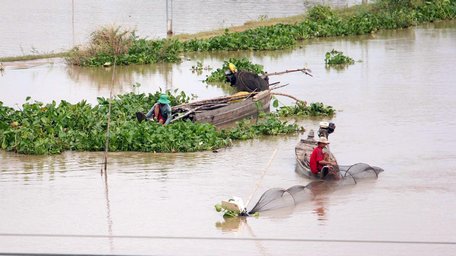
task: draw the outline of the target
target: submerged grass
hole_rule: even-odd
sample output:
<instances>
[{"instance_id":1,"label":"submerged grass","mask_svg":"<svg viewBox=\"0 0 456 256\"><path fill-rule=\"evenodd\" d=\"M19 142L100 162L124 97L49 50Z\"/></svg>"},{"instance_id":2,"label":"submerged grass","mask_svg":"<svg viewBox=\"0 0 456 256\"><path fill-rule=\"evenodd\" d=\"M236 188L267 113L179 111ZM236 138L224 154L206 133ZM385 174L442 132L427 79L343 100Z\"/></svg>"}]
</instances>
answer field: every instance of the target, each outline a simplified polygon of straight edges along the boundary
<instances>
[{"instance_id":1,"label":"submerged grass","mask_svg":"<svg viewBox=\"0 0 456 256\"><path fill-rule=\"evenodd\" d=\"M52 53L34 54L18 56L4 57L0 57L0 62L6 62L21 61L36 60L41 59L60 58L65 58L69 56L69 54L68 52L65 52L61 53Z\"/></svg>"}]
</instances>

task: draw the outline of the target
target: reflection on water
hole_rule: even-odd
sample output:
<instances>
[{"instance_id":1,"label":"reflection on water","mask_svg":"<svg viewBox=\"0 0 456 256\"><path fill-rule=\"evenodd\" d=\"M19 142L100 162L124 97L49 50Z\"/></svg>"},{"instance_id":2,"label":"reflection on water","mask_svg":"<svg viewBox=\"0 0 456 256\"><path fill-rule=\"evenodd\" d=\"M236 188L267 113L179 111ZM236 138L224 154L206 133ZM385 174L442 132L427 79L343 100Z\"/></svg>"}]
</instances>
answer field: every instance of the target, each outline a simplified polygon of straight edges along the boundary
<instances>
[{"instance_id":1,"label":"reflection on water","mask_svg":"<svg viewBox=\"0 0 456 256\"><path fill-rule=\"evenodd\" d=\"M324 221L327 219L326 214L327 209L326 209L324 200L323 200L319 198L315 200L315 207L313 211L314 214L316 214L319 221Z\"/></svg>"},{"instance_id":2,"label":"reflection on water","mask_svg":"<svg viewBox=\"0 0 456 256\"><path fill-rule=\"evenodd\" d=\"M2 163L0 182L4 182L19 181L23 179L24 184L42 182L47 180L51 181L57 178L74 177L87 178L87 172L94 173L101 173L101 169L104 161L103 153L87 153L66 152L59 155L47 156L21 155L4 151L0 151L0 156ZM115 172L119 171L128 176L132 175L136 179L153 179L158 181L165 182L168 178L169 173L180 171L179 165L176 161L188 161L191 166L192 153L186 154L166 154L119 152L108 154L108 170ZM126 165L131 166L127 169L122 169Z\"/></svg>"},{"instance_id":3,"label":"reflection on water","mask_svg":"<svg viewBox=\"0 0 456 256\"><path fill-rule=\"evenodd\" d=\"M106 207L106 214L107 228L107 232L110 238L109 239L110 251L112 252L114 249L114 242L112 237L113 235L113 223L111 215L111 211L109 195L108 175L108 173L106 169L105 168L104 173L102 170L102 175L104 182L105 193Z\"/></svg>"},{"instance_id":4,"label":"reflection on water","mask_svg":"<svg viewBox=\"0 0 456 256\"><path fill-rule=\"evenodd\" d=\"M247 221L247 217L229 217L223 216L223 221L219 222L221 221L216 222L215 226L220 229L223 231L221 232L236 232L240 230L241 225L246 225Z\"/></svg>"},{"instance_id":5,"label":"reflection on water","mask_svg":"<svg viewBox=\"0 0 456 256\"><path fill-rule=\"evenodd\" d=\"M96 68L72 66L67 66L66 68L68 76L75 84L87 84L99 90L109 88L113 84L116 86L121 86L115 92L116 94L132 90L131 86L136 83L138 77L152 78L158 76L163 78L163 83L159 86L164 90L171 89L170 87L173 83L172 74L176 64L164 63L154 65L140 65L120 66L116 66L116 73L113 80L112 72L113 72L114 67Z\"/></svg>"},{"instance_id":6,"label":"reflection on water","mask_svg":"<svg viewBox=\"0 0 456 256\"><path fill-rule=\"evenodd\" d=\"M112 84L113 95L122 94L134 91L140 93L152 93L159 90L180 90L185 92L189 95L212 97L234 93L233 88L225 84L217 84L209 85L202 82L212 71L206 70L200 74L192 73L191 66L195 64L197 60L190 59L178 64L163 63L150 65L117 66L113 84L113 68L98 68L67 66L63 60L55 60L51 63L43 63L38 66L30 62L5 64L5 70L3 75L0 79L1 83L0 92L0 99L5 105L13 107L24 103L27 96L32 96L32 100L48 103L54 100L58 101L65 100L74 103L85 100L92 104L97 104L97 97L109 97ZM224 58L222 56L203 61L213 66L220 65ZM25 66L24 69L18 69L17 66ZM139 88L134 87L139 84Z\"/></svg>"}]
</instances>

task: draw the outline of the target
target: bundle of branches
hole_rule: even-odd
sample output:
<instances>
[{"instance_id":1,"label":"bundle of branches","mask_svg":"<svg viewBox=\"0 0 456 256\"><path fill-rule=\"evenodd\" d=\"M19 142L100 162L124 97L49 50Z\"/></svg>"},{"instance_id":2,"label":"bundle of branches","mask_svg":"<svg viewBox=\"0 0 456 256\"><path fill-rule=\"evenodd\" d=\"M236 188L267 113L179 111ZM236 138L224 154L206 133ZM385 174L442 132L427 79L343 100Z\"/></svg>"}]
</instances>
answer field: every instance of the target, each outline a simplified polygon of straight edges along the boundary
<instances>
[{"instance_id":1,"label":"bundle of branches","mask_svg":"<svg viewBox=\"0 0 456 256\"><path fill-rule=\"evenodd\" d=\"M233 95L227 96L223 96L215 98L203 100L187 103L172 107L172 113L177 115L180 113L186 113L184 114L173 118L172 122L187 117L191 114L197 111L209 110L218 108L226 106L233 102L247 99L257 94L259 92L253 92L249 93L238 93Z\"/></svg>"},{"instance_id":2,"label":"bundle of branches","mask_svg":"<svg viewBox=\"0 0 456 256\"><path fill-rule=\"evenodd\" d=\"M231 103L249 99L250 98L261 92L254 91L252 92L240 92L233 95L225 96L209 99L191 102L192 103L186 103L172 107L172 112L174 115L172 122L185 118L189 118L192 114L198 111L202 111L215 109L229 105ZM270 90L271 95L277 95L289 97L301 103L306 104L306 102L298 99L294 96L282 93L276 93L271 91L288 85L289 84L280 85L280 82L277 82L270 84Z\"/></svg>"},{"instance_id":3,"label":"bundle of branches","mask_svg":"<svg viewBox=\"0 0 456 256\"><path fill-rule=\"evenodd\" d=\"M240 92L233 95L225 96L209 99L191 102L192 103L186 103L172 107L172 112L185 112L197 108L201 110L206 110L213 109L227 105L231 102L248 99L259 93L260 92L255 91L251 92ZM270 90L274 90L288 85L289 84L279 85L280 82L270 83Z\"/></svg>"}]
</instances>

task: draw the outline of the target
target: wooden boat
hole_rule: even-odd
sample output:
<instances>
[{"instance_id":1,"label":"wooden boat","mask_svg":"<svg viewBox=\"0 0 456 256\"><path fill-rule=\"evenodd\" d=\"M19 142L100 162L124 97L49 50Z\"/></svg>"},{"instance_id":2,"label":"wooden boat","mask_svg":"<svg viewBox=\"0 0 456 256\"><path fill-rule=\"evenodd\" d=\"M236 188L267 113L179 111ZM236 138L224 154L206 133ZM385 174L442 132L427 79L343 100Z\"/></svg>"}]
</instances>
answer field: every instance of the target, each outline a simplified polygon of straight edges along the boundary
<instances>
[{"instance_id":1,"label":"wooden boat","mask_svg":"<svg viewBox=\"0 0 456 256\"><path fill-rule=\"evenodd\" d=\"M271 94L270 90L265 91L249 93L245 92L240 94L236 94L231 96L222 97L179 105L172 108L174 116L175 113L176 115L173 121L180 119L189 119L195 122L210 123L219 126L225 125L244 118L258 115L260 111L269 112L270 108Z\"/></svg>"},{"instance_id":2,"label":"wooden boat","mask_svg":"<svg viewBox=\"0 0 456 256\"><path fill-rule=\"evenodd\" d=\"M371 166L365 163L358 163L350 165L339 165L336 160L336 159L327 146L323 152L327 153L330 160L337 163L325 177L320 174L316 175L311 172L310 167L310 157L314 149L317 145L317 140L315 140L313 130L311 130L306 139L301 139L295 147L296 163L295 171L299 174L311 179L328 180L348 180L356 184L358 179L371 178L378 178L379 173L385 171L381 168L376 166ZM319 129L318 134L319 137L326 137L334 131L335 127L334 123L330 123L322 122Z\"/></svg>"},{"instance_id":3,"label":"wooden boat","mask_svg":"<svg viewBox=\"0 0 456 256\"><path fill-rule=\"evenodd\" d=\"M313 174L310 169L310 157L314 148L317 146L317 140L314 139L314 133L312 129L306 139L301 139L295 147L296 163L297 161L295 171L300 174L308 178L315 179L330 179L335 177L338 178L340 174L338 166L335 166L331 173L333 175L326 175L324 178L320 175ZM323 151L329 155L330 160L337 162L333 154L327 149Z\"/></svg>"}]
</instances>

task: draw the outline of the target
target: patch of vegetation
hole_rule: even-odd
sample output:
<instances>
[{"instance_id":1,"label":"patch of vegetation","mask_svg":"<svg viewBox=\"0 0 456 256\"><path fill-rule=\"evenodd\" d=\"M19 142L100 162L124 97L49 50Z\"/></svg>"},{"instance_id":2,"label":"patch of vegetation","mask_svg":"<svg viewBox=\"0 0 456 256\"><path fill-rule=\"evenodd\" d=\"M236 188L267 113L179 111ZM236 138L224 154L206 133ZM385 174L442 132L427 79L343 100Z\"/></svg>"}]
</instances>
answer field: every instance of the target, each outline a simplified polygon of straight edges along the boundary
<instances>
[{"instance_id":1,"label":"patch of vegetation","mask_svg":"<svg viewBox=\"0 0 456 256\"><path fill-rule=\"evenodd\" d=\"M215 205L214 206L216 211L222 213L224 217L238 217L240 213L239 211L230 210L223 208L221 204L217 204Z\"/></svg>"},{"instance_id":2,"label":"patch of vegetation","mask_svg":"<svg viewBox=\"0 0 456 256\"><path fill-rule=\"evenodd\" d=\"M262 65L253 63L247 58L230 58L229 60L225 61L222 65L222 67L217 69L210 74L204 81L209 83L214 82L224 82L225 80L225 71L229 70L229 66L228 68L229 63L233 63L236 67L238 70L249 71L257 74L261 74L264 73L264 68Z\"/></svg>"},{"instance_id":3,"label":"patch of vegetation","mask_svg":"<svg viewBox=\"0 0 456 256\"><path fill-rule=\"evenodd\" d=\"M300 117L319 116L333 116L335 113L334 107L326 105L320 102L312 103L308 105L304 102L296 102L295 105L288 106L284 106L280 107L277 111L277 115L280 117L287 117L296 116Z\"/></svg>"},{"instance_id":4,"label":"patch of vegetation","mask_svg":"<svg viewBox=\"0 0 456 256\"><path fill-rule=\"evenodd\" d=\"M325 57L325 64L329 66L334 65L349 65L354 64L354 60L350 57L344 55L343 52L338 51L333 49L332 51L328 52L326 52Z\"/></svg>"},{"instance_id":5,"label":"patch of vegetation","mask_svg":"<svg viewBox=\"0 0 456 256\"><path fill-rule=\"evenodd\" d=\"M119 27L107 27L93 33L87 49L74 48L67 59L68 62L75 65L88 66L100 66L106 63L113 63L115 57L117 65L140 64L146 64L162 62L178 62L180 59L177 54L182 51L181 44L176 40L169 39L151 40L142 39L135 36L135 31L123 30Z\"/></svg>"},{"instance_id":6,"label":"patch of vegetation","mask_svg":"<svg viewBox=\"0 0 456 256\"><path fill-rule=\"evenodd\" d=\"M299 131L303 131L303 128L298 126L297 124L289 124L288 122L280 120L277 115L269 113L270 114L263 114L260 118L253 126L249 120L245 120L237 122L237 126L228 130L222 130L223 135L228 138L232 140L245 140L252 139L261 135L272 135L287 134L294 133Z\"/></svg>"},{"instance_id":7,"label":"patch of vegetation","mask_svg":"<svg viewBox=\"0 0 456 256\"><path fill-rule=\"evenodd\" d=\"M85 101L74 104L64 101L58 104L54 101L48 104L44 104L40 102L34 102L28 97L20 110L15 110L0 103L0 147L5 150L28 154L55 154L66 150L97 151L104 149L105 136L109 99L98 98L98 105L93 107ZM112 101L111 124L111 141L116 141L109 146L112 151L131 149L141 151L137 146L141 138L138 133L150 131L151 127L138 125L133 114L139 109L147 109L159 99L160 91L154 94L128 94L120 95ZM172 104L179 104L189 99L183 92L175 96L168 93Z\"/></svg>"},{"instance_id":8,"label":"patch of vegetation","mask_svg":"<svg viewBox=\"0 0 456 256\"><path fill-rule=\"evenodd\" d=\"M204 66L203 62L199 61L198 62L197 60L196 65L192 65L191 69L192 73L196 73L197 75L201 75L204 69L205 70L212 70L212 67L209 65Z\"/></svg>"},{"instance_id":9,"label":"patch of vegetation","mask_svg":"<svg viewBox=\"0 0 456 256\"><path fill-rule=\"evenodd\" d=\"M178 152L182 152L212 150L231 145L232 141L249 139L263 135L274 135L294 133L303 129L295 124L289 124L285 121L280 120L278 116L273 114L264 114L253 124L247 121L240 121L234 129L218 130L215 126L205 123L194 123L187 121L178 121L165 126L152 122L137 123L135 116L135 111L146 111L157 101L161 92L159 91L153 94L138 94L130 93L119 95L112 100L109 151ZM74 104L64 101L58 104L54 101L48 104L33 101L28 97L20 110L15 109L5 106L0 101L0 146L3 150L26 154L57 154L67 150L82 151L103 151L105 145L109 99L103 98L98 98L98 104L93 107L85 101ZM167 92L173 105L178 105L189 101L189 97L184 93L175 91L174 94Z\"/></svg>"},{"instance_id":10,"label":"patch of vegetation","mask_svg":"<svg viewBox=\"0 0 456 256\"><path fill-rule=\"evenodd\" d=\"M36 60L41 59L60 58L64 58L68 56L68 53L64 52L65 53L49 53L31 54L19 56L6 57L2 57L0 58L0 62L6 62L21 61Z\"/></svg>"}]
</instances>

